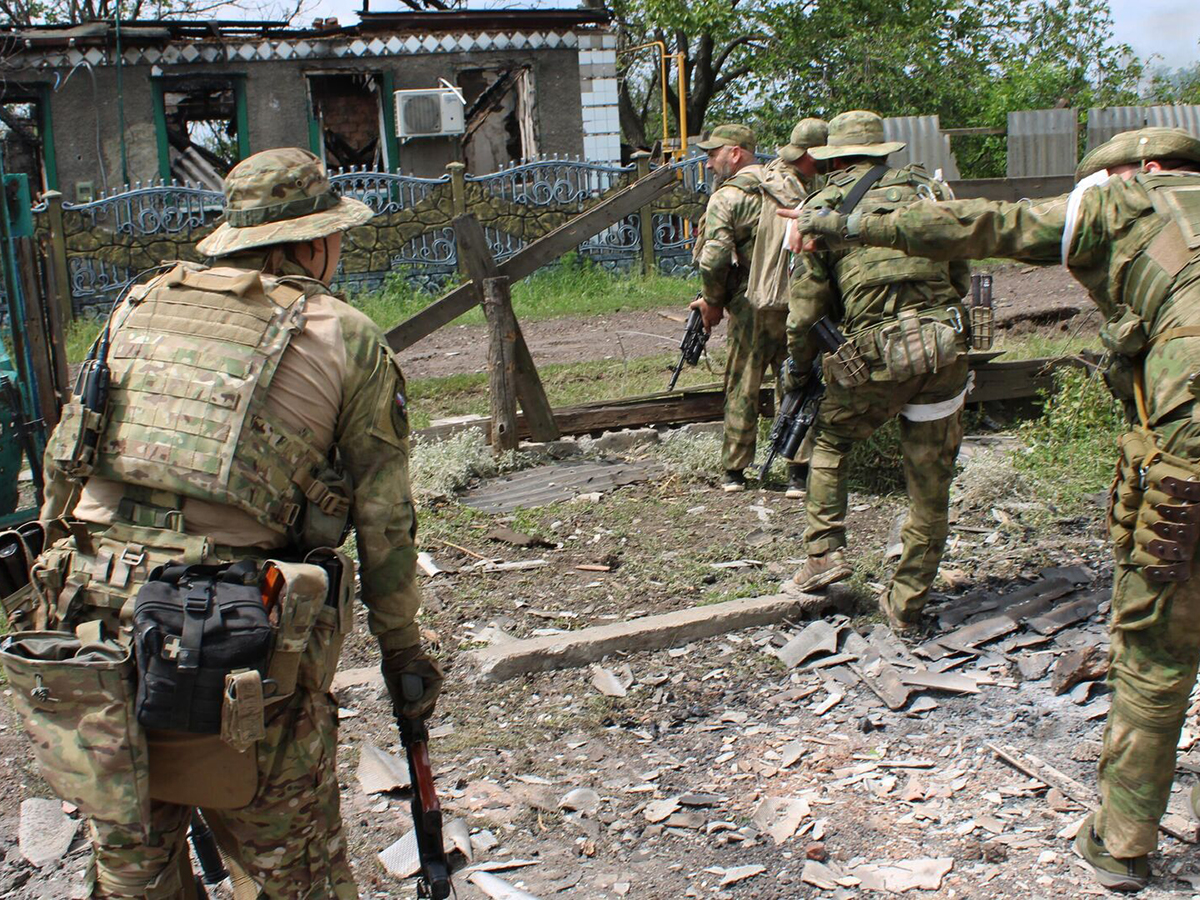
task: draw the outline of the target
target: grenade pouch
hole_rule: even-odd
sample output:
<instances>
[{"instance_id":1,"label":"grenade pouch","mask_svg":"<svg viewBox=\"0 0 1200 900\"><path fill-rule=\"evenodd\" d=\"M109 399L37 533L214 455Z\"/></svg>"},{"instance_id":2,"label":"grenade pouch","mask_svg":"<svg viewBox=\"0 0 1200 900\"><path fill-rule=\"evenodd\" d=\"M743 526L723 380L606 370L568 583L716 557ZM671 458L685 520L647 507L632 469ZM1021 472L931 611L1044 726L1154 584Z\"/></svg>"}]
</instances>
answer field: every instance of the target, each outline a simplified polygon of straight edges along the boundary
<instances>
[{"instance_id":1,"label":"grenade pouch","mask_svg":"<svg viewBox=\"0 0 1200 900\"><path fill-rule=\"evenodd\" d=\"M969 309L969 320L972 349L979 351L986 351L991 349L994 343L995 333L995 317L993 308L989 306L975 305Z\"/></svg>"},{"instance_id":2,"label":"grenade pouch","mask_svg":"<svg viewBox=\"0 0 1200 900\"><path fill-rule=\"evenodd\" d=\"M104 425L104 418L102 413L87 409L76 397L63 406L61 418L48 443L48 453L55 464L68 477L74 480L84 480L93 473L97 448Z\"/></svg>"},{"instance_id":3,"label":"grenade pouch","mask_svg":"<svg viewBox=\"0 0 1200 900\"><path fill-rule=\"evenodd\" d=\"M825 379L846 388L856 387L868 382L870 374L867 362L853 339L848 339L833 352L824 355L823 366Z\"/></svg>"}]
</instances>

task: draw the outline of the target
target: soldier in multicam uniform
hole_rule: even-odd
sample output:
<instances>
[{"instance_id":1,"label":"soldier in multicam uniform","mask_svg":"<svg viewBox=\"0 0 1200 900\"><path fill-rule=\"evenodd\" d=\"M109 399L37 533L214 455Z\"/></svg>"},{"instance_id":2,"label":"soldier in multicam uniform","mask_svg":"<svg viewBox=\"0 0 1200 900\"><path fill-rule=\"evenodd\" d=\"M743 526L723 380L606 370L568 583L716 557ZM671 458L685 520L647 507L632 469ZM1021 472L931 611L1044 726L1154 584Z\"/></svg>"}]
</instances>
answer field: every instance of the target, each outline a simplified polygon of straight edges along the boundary
<instances>
[{"instance_id":1,"label":"soldier in multicam uniform","mask_svg":"<svg viewBox=\"0 0 1200 900\"><path fill-rule=\"evenodd\" d=\"M823 122L808 118L794 128L791 143L781 148L780 158L763 167L757 164L754 152L757 143L752 129L739 125L720 125L698 146L708 152L707 166L721 183L708 202L694 254L702 277L702 295L691 306L700 308L706 328L712 330L729 311L728 353L725 374L725 428L722 452L723 490L732 492L746 489L743 470L753 462L758 428L758 402L761 383L768 370L778 382L786 352L784 326L786 311L756 308L746 291L765 192L784 208L795 207L810 189L816 166L806 152L809 146L824 141ZM802 491L802 467L792 465L789 476L789 494Z\"/></svg>"},{"instance_id":2,"label":"soldier in multicam uniform","mask_svg":"<svg viewBox=\"0 0 1200 900\"><path fill-rule=\"evenodd\" d=\"M1004 203L974 200L919 205L888 214L801 214L800 229L831 241L892 248L937 260L1006 257L1037 264L1061 263L1087 290L1108 321L1100 331L1111 360L1105 376L1114 392L1133 413L1134 428L1121 439L1121 458L1110 498L1108 522L1115 552L1110 683L1114 690L1099 767L1102 806L1077 833L1075 848L1090 863L1100 884L1116 890L1138 890L1149 882L1148 855L1156 849L1158 825L1171 793L1177 744L1200 661L1200 578L1192 577L1191 565L1199 524L1200 436L1196 398L1200 392L1200 139L1184 130L1153 127L1120 134L1087 154L1076 171L1077 186L1071 194L1037 202ZM1191 810L1200 818L1200 787L1191 792Z\"/></svg>"},{"instance_id":3,"label":"soldier in multicam uniform","mask_svg":"<svg viewBox=\"0 0 1200 900\"><path fill-rule=\"evenodd\" d=\"M415 618L421 600L414 582L416 518L410 492L404 379L377 326L327 290L340 256L341 232L372 218L368 206L333 194L319 158L297 148L259 152L236 166L225 180L226 221L197 245L200 252L217 260L210 268L181 263L134 290L112 318L112 389L93 476L72 481L54 464L64 451L52 437L47 453L49 482L42 520L73 516L82 528L42 556L42 565L79 591L46 597L38 614L43 626L69 630L91 618L126 626L132 599L153 566L173 557L197 564L287 555L287 525L307 503L348 514L357 534L362 593L397 714L416 718L431 712L441 683L441 667L422 650ZM177 799L198 789L220 796L224 782L249 779L250 800L204 810L220 845L262 898L357 898L340 817L336 765L337 709L329 693L298 687L289 697L267 705L266 737L247 753L234 753L215 735L150 733L150 821L91 820L91 897L191 897L185 840L191 808ZM329 683L341 641L340 633L317 662L306 649L298 681ZM248 411L209 385L243 385L250 378ZM424 694L406 703L397 685L405 673L420 676ZM323 462L336 457L353 487L341 493ZM241 366L255 346L263 351L257 362ZM115 543L128 552L102 551Z\"/></svg>"},{"instance_id":4,"label":"soldier in multicam uniform","mask_svg":"<svg viewBox=\"0 0 1200 900\"><path fill-rule=\"evenodd\" d=\"M819 590L852 574L846 559L847 459L854 443L865 439L886 422L898 416L910 510L902 531L902 554L890 587L878 600L895 629L910 629L917 621L937 570L947 536L949 490L962 432L961 418L967 386L967 358L961 299L970 284L968 266L915 260L897 252L853 248L802 253L795 264L787 329L791 362L787 378L789 390L801 385L818 353L808 336L811 326L825 315L839 323L854 350L855 364L826 370L827 391L815 424L807 487L806 562L792 580L803 591ZM949 190L918 166L887 168L887 155L903 148L902 142L884 142L882 119L873 112L851 110L830 121L828 144L810 151L813 158L832 162L824 188L805 202L804 211L839 208L857 202L859 209L897 209L927 197L947 198Z\"/></svg>"}]
</instances>

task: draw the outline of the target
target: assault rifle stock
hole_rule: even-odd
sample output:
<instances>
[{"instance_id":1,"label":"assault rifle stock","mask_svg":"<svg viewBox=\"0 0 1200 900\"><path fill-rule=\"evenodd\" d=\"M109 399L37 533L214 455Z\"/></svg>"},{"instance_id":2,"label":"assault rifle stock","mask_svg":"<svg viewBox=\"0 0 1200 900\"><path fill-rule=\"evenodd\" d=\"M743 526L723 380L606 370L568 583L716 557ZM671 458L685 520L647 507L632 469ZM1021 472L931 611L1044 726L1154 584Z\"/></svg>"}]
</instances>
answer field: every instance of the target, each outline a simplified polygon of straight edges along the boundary
<instances>
[{"instance_id":1,"label":"assault rifle stock","mask_svg":"<svg viewBox=\"0 0 1200 900\"><path fill-rule=\"evenodd\" d=\"M418 896L432 900L443 900L449 896L452 890L449 868L443 845L442 814L435 787L428 749L428 730L423 720L400 718L398 724L402 743L406 751L412 783L411 809L421 869L418 879ZM403 675L402 688L407 700L414 702L422 697L423 689L421 679L414 675Z\"/></svg>"},{"instance_id":2,"label":"assault rifle stock","mask_svg":"<svg viewBox=\"0 0 1200 900\"><path fill-rule=\"evenodd\" d=\"M777 456L793 462L806 435L815 421L825 389L822 377L821 360L819 356L813 363L807 380L801 388L784 395L769 437L770 447L767 457L760 470L760 481L764 479ZM815 323L810 331L810 335L822 351L829 353L835 352L847 340L826 316ZM793 366L790 358L787 366Z\"/></svg>"},{"instance_id":3,"label":"assault rifle stock","mask_svg":"<svg viewBox=\"0 0 1200 900\"><path fill-rule=\"evenodd\" d=\"M699 307L691 310L687 322L684 335L679 346L681 353L680 361L674 367L667 391L673 391L685 363L692 366L697 365L704 350L710 333L705 329L702 316Z\"/></svg>"}]
</instances>

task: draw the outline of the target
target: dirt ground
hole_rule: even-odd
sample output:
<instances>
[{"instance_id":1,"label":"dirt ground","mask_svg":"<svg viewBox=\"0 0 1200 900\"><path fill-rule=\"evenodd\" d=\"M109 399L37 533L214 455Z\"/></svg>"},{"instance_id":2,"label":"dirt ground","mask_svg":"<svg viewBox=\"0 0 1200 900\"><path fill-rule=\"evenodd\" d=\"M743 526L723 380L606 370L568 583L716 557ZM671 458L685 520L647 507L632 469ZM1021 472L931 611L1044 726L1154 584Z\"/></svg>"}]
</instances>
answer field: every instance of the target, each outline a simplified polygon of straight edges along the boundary
<instances>
[{"instance_id":1,"label":"dirt ground","mask_svg":"<svg viewBox=\"0 0 1200 900\"><path fill-rule=\"evenodd\" d=\"M631 311L602 316L565 317L521 324L525 338L536 364L577 362L585 360L648 356L677 348L682 334L688 300L681 286L680 308L657 311ZM979 264L975 271L994 274L993 294L999 328L1020 334L1094 310L1083 289L1060 267L1034 267L1004 263ZM485 371L488 341L485 326L451 324L397 355L408 378L424 378ZM726 328L717 326L709 345L713 350L723 346Z\"/></svg>"}]
</instances>

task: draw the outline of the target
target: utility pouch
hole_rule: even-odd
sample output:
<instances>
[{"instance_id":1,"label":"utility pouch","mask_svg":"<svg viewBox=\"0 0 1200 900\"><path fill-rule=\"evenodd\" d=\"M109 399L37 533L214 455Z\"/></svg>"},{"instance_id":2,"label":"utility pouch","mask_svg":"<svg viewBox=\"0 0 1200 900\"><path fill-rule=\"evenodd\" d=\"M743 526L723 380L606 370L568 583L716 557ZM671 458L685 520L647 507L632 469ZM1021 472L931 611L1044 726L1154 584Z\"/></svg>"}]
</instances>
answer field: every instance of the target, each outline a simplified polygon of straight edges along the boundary
<instances>
[{"instance_id":1,"label":"utility pouch","mask_svg":"<svg viewBox=\"0 0 1200 900\"><path fill-rule=\"evenodd\" d=\"M325 571L328 579L328 587L325 604L319 611L312 634L302 659L299 674L300 685L311 691L323 694L329 690L336 672L338 660L345 637L354 629L353 604L355 577L354 563L345 555L330 548L311 552L306 558L305 563L319 566Z\"/></svg>"},{"instance_id":2,"label":"utility pouch","mask_svg":"<svg viewBox=\"0 0 1200 900\"><path fill-rule=\"evenodd\" d=\"M96 453L104 423L104 415L87 409L78 398L74 398L63 406L60 420L47 442L47 454L68 478L78 481L86 478L93 473Z\"/></svg>"},{"instance_id":3,"label":"utility pouch","mask_svg":"<svg viewBox=\"0 0 1200 900\"><path fill-rule=\"evenodd\" d=\"M904 381L937 371L954 362L958 355L961 342L961 322L958 330L942 321L922 317L914 310L903 310L894 322L883 325L877 331L876 338L884 372L881 381Z\"/></svg>"},{"instance_id":4,"label":"utility pouch","mask_svg":"<svg viewBox=\"0 0 1200 900\"><path fill-rule=\"evenodd\" d=\"M854 339L850 338L838 346L837 350L832 353L826 353L823 358L823 373L826 381L835 383L848 389L859 386L869 381L869 368Z\"/></svg>"},{"instance_id":5,"label":"utility pouch","mask_svg":"<svg viewBox=\"0 0 1200 900\"><path fill-rule=\"evenodd\" d=\"M221 731L226 675L239 670L267 671L273 636L258 581L258 566L253 560L223 566L171 565L156 568L137 594L132 617L135 650L138 668L137 719L146 728L202 734L217 734Z\"/></svg>"},{"instance_id":6,"label":"utility pouch","mask_svg":"<svg viewBox=\"0 0 1200 900\"><path fill-rule=\"evenodd\" d=\"M237 752L244 752L256 742L265 738L265 696L261 673L254 669L226 674L225 691L221 720L221 739Z\"/></svg>"},{"instance_id":7,"label":"utility pouch","mask_svg":"<svg viewBox=\"0 0 1200 900\"><path fill-rule=\"evenodd\" d=\"M1156 450L1143 466L1141 472L1145 489L1138 513L1130 562L1143 568L1143 575L1148 581L1171 582L1186 580L1190 575L1191 565L1200 531L1200 467L1188 460Z\"/></svg>"},{"instance_id":8,"label":"utility pouch","mask_svg":"<svg viewBox=\"0 0 1200 900\"><path fill-rule=\"evenodd\" d=\"M275 628L275 641L267 676L274 684L276 695L281 697L293 693L298 685L310 689L314 681L308 664L312 658L310 648L318 622L325 610L330 594L330 575L323 566L306 562L298 563L269 560L263 566L263 592L270 609L270 619Z\"/></svg>"},{"instance_id":9,"label":"utility pouch","mask_svg":"<svg viewBox=\"0 0 1200 900\"><path fill-rule=\"evenodd\" d=\"M353 491L351 480L339 464L326 466L309 481L301 485L307 499L296 524L291 529L291 545L305 549L341 546L348 532L349 524L350 499Z\"/></svg>"},{"instance_id":10,"label":"utility pouch","mask_svg":"<svg viewBox=\"0 0 1200 900\"><path fill-rule=\"evenodd\" d=\"M1120 453L1115 477L1110 490L1108 513L1110 534L1116 547L1127 547L1132 538L1132 534L1137 525L1139 511L1142 507L1146 487L1144 465L1155 451L1154 443L1141 431L1131 431L1123 434L1119 440Z\"/></svg>"},{"instance_id":11,"label":"utility pouch","mask_svg":"<svg viewBox=\"0 0 1200 900\"><path fill-rule=\"evenodd\" d=\"M33 609L33 592L31 580L31 568L46 544L47 528L40 522L31 522L0 533L0 601L10 630L30 629Z\"/></svg>"},{"instance_id":12,"label":"utility pouch","mask_svg":"<svg viewBox=\"0 0 1200 900\"><path fill-rule=\"evenodd\" d=\"M991 307L979 306L971 306L969 313L969 318L972 349L979 351L986 351L991 349L994 343L995 333L995 320L994 311Z\"/></svg>"},{"instance_id":13,"label":"utility pouch","mask_svg":"<svg viewBox=\"0 0 1200 900\"><path fill-rule=\"evenodd\" d=\"M47 783L60 798L78 807L84 816L143 831L149 821L149 767L145 733L134 718L135 667L130 648L104 635L98 621L80 627L78 633L25 631L6 637L0 645L0 658L10 684L13 702L30 737L32 750Z\"/></svg>"}]
</instances>

